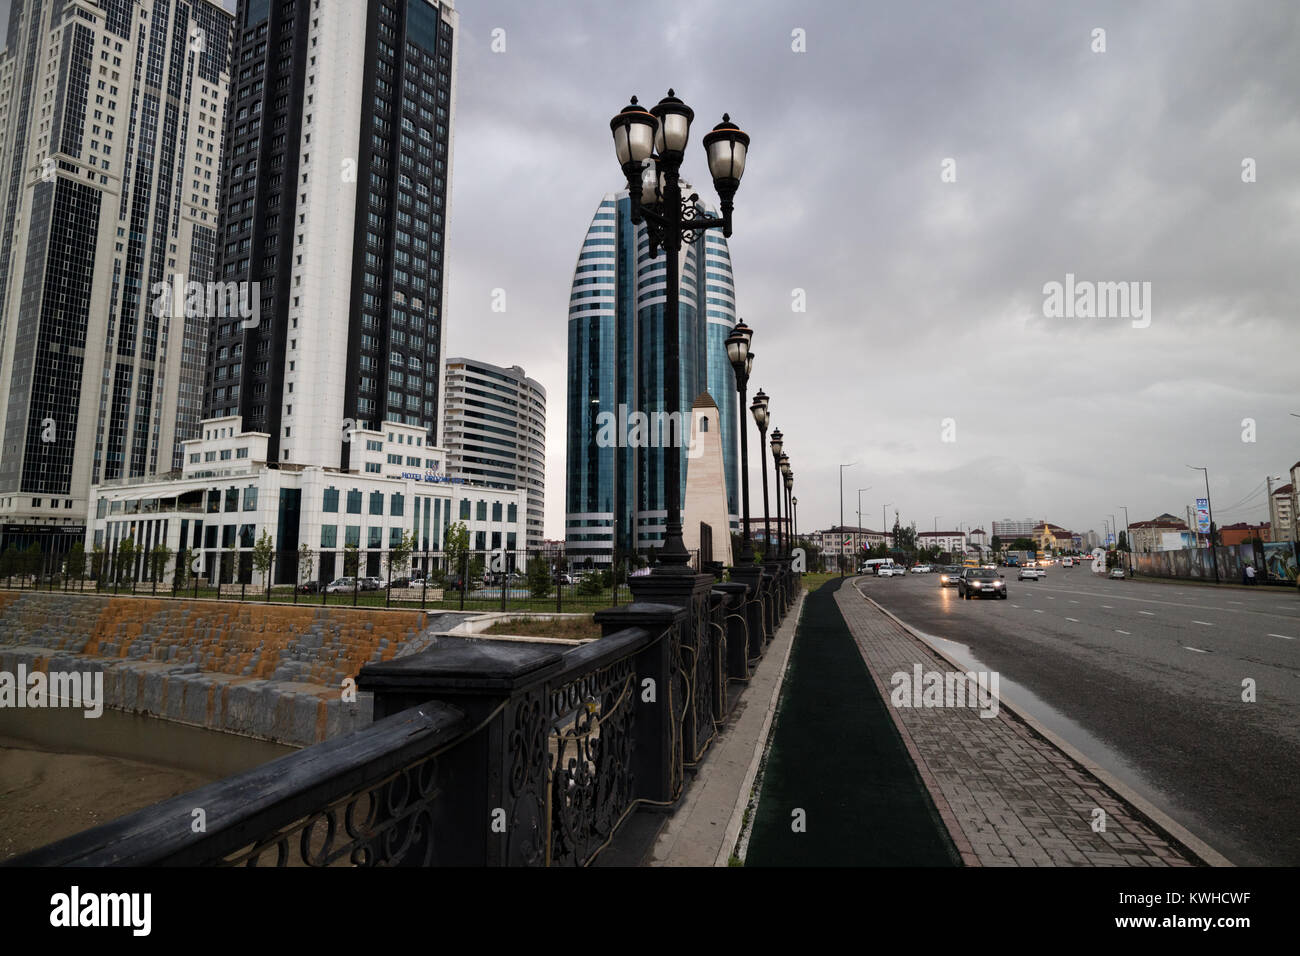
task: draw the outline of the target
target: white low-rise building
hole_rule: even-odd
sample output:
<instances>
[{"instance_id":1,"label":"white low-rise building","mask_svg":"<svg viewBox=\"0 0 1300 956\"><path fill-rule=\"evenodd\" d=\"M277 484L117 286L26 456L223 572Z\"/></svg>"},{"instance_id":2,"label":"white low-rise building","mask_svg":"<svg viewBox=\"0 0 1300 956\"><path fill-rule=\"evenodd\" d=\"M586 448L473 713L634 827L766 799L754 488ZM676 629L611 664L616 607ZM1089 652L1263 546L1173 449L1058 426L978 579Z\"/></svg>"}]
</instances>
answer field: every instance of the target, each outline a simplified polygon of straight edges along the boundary
<instances>
[{"instance_id":1,"label":"white low-rise building","mask_svg":"<svg viewBox=\"0 0 1300 956\"><path fill-rule=\"evenodd\" d=\"M512 570L525 568L526 491L489 488L445 475L445 450L426 444L424 427L387 422L381 431L356 429L344 438L354 444L354 470L266 461L268 434L241 431L239 415L203 421L202 438L184 443L184 465L179 477L93 485L86 549L114 554L129 536L138 555L136 580L150 579L149 562L142 557L161 544L172 554L160 579L170 585L179 552L200 578L263 582L254 571L253 550L265 532L277 556L271 580L278 585L327 580L344 574L346 548L357 548L359 576L389 577L388 550L410 543L410 571L443 567L445 532L458 521L467 527L470 551L496 552L501 563L492 570Z\"/></svg>"}]
</instances>

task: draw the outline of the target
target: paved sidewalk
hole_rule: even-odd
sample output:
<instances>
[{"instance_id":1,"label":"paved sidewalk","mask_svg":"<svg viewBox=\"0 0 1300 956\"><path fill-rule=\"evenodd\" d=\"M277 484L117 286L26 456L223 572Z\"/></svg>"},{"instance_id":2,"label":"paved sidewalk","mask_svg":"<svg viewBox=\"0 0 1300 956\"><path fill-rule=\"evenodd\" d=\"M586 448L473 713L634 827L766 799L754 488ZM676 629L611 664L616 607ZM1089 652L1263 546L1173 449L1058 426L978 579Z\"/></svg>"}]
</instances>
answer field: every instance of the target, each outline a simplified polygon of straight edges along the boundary
<instances>
[{"instance_id":1,"label":"paved sidewalk","mask_svg":"<svg viewBox=\"0 0 1300 956\"><path fill-rule=\"evenodd\" d=\"M942 817L967 866L1190 866L1201 862L1165 837L1087 771L1002 706L993 717L981 717L978 707L904 707L891 705L892 675L900 671L911 677L917 664L923 672L952 672L954 667L911 635L852 587L843 587L836 596L841 613ZM1096 809L1104 811L1105 832L1093 831Z\"/></svg>"}]
</instances>

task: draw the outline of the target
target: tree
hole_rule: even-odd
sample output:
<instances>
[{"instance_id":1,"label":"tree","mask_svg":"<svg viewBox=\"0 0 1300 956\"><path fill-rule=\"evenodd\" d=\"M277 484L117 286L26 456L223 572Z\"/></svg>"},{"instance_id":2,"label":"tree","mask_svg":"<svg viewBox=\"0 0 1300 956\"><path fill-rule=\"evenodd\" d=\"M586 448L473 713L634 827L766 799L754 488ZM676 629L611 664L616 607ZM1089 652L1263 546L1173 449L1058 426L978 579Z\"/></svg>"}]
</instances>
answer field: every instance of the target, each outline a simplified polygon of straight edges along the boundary
<instances>
[{"instance_id":1,"label":"tree","mask_svg":"<svg viewBox=\"0 0 1300 956\"><path fill-rule=\"evenodd\" d=\"M72 547L65 560L65 575L69 577L81 578L85 570L86 564L86 555L83 542L77 542Z\"/></svg>"},{"instance_id":2,"label":"tree","mask_svg":"<svg viewBox=\"0 0 1300 956\"><path fill-rule=\"evenodd\" d=\"M1025 537L1018 537L1012 543L1010 547L1012 551L1036 551L1036 546L1033 540Z\"/></svg>"},{"instance_id":3,"label":"tree","mask_svg":"<svg viewBox=\"0 0 1300 956\"><path fill-rule=\"evenodd\" d=\"M96 580L96 587L102 587L102 576L104 572L107 555L102 546L97 544L93 547L90 564L92 577Z\"/></svg>"},{"instance_id":4,"label":"tree","mask_svg":"<svg viewBox=\"0 0 1300 956\"><path fill-rule=\"evenodd\" d=\"M469 533L466 525L459 521L447 526L444 536L444 550L448 572L453 575L457 575L461 573L465 556L469 549Z\"/></svg>"},{"instance_id":5,"label":"tree","mask_svg":"<svg viewBox=\"0 0 1300 956\"><path fill-rule=\"evenodd\" d=\"M136 549L133 537L129 536L118 545L116 560L116 580L120 584L133 580L134 568L134 562L136 554Z\"/></svg>"},{"instance_id":6,"label":"tree","mask_svg":"<svg viewBox=\"0 0 1300 956\"><path fill-rule=\"evenodd\" d=\"M389 552L389 564L390 580L395 576L404 576L409 565L411 555L417 542L413 531L405 531L397 544L390 545Z\"/></svg>"},{"instance_id":7,"label":"tree","mask_svg":"<svg viewBox=\"0 0 1300 956\"><path fill-rule=\"evenodd\" d=\"M7 578L19 572L21 561L21 552L16 542L12 542L0 557L0 576Z\"/></svg>"},{"instance_id":8,"label":"tree","mask_svg":"<svg viewBox=\"0 0 1300 956\"><path fill-rule=\"evenodd\" d=\"M990 545L992 552L996 555L1000 553L1002 549L1002 541L1000 536L995 534L990 538Z\"/></svg>"},{"instance_id":9,"label":"tree","mask_svg":"<svg viewBox=\"0 0 1300 956\"><path fill-rule=\"evenodd\" d=\"M358 545L349 543L344 546L343 568L345 577L356 577L359 563Z\"/></svg>"},{"instance_id":10,"label":"tree","mask_svg":"<svg viewBox=\"0 0 1300 956\"><path fill-rule=\"evenodd\" d=\"M23 555L23 569L25 574L35 576L40 573L42 565L43 553L39 544L34 542L28 546Z\"/></svg>"},{"instance_id":11,"label":"tree","mask_svg":"<svg viewBox=\"0 0 1300 956\"><path fill-rule=\"evenodd\" d=\"M300 547L298 551L298 579L300 584L306 584L310 582L314 576L314 553L308 545L304 542Z\"/></svg>"},{"instance_id":12,"label":"tree","mask_svg":"<svg viewBox=\"0 0 1300 956\"><path fill-rule=\"evenodd\" d=\"M261 535L252 550L252 558L255 569L264 577L264 585L269 593L270 583L270 577L269 573L273 563L275 554L274 544L269 532L264 529Z\"/></svg>"},{"instance_id":13,"label":"tree","mask_svg":"<svg viewBox=\"0 0 1300 956\"><path fill-rule=\"evenodd\" d=\"M190 564L193 559L191 551L187 548L182 547L177 553L173 577L173 590L180 591L186 588L190 573Z\"/></svg>"},{"instance_id":14,"label":"tree","mask_svg":"<svg viewBox=\"0 0 1300 956\"><path fill-rule=\"evenodd\" d=\"M527 574L528 584L532 597L543 599L549 596L552 586L552 575L549 563L539 555L529 559L527 566Z\"/></svg>"},{"instance_id":15,"label":"tree","mask_svg":"<svg viewBox=\"0 0 1300 956\"><path fill-rule=\"evenodd\" d=\"M1120 531L1119 533L1117 546L1118 550L1126 552L1130 550L1128 545L1127 536L1125 531Z\"/></svg>"},{"instance_id":16,"label":"tree","mask_svg":"<svg viewBox=\"0 0 1300 956\"><path fill-rule=\"evenodd\" d=\"M161 580L167 564L172 554L171 549L162 543L158 543L150 552L149 561L152 581L157 582Z\"/></svg>"}]
</instances>

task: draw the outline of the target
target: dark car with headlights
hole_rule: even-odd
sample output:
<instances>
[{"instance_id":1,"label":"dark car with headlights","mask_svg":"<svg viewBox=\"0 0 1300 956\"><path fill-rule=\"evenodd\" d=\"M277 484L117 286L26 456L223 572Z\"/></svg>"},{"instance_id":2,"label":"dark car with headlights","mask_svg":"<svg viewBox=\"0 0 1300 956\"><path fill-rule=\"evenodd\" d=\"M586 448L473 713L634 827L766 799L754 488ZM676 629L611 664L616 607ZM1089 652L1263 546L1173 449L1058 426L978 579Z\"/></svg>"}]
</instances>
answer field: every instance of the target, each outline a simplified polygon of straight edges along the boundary
<instances>
[{"instance_id":1,"label":"dark car with headlights","mask_svg":"<svg viewBox=\"0 0 1300 956\"><path fill-rule=\"evenodd\" d=\"M941 569L940 574L940 587L959 586L961 575L963 569L958 566L946 566Z\"/></svg>"},{"instance_id":2,"label":"dark car with headlights","mask_svg":"<svg viewBox=\"0 0 1300 956\"><path fill-rule=\"evenodd\" d=\"M996 571L979 568L966 568L958 581L958 596L968 600L974 597L991 597L1004 599L1008 596L1004 579Z\"/></svg>"}]
</instances>

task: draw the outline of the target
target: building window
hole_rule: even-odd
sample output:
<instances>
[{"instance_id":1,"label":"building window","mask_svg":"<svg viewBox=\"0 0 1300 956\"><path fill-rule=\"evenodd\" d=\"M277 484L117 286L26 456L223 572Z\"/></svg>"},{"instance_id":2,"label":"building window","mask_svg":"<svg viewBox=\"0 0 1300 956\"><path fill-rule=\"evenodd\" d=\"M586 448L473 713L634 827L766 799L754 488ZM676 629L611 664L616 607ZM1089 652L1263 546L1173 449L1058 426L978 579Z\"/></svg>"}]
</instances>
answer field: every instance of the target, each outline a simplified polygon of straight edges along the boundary
<instances>
[{"instance_id":1,"label":"building window","mask_svg":"<svg viewBox=\"0 0 1300 956\"><path fill-rule=\"evenodd\" d=\"M239 506L239 489L231 487L225 490L225 506L224 510L227 512L234 512L238 510Z\"/></svg>"},{"instance_id":2,"label":"building window","mask_svg":"<svg viewBox=\"0 0 1300 956\"><path fill-rule=\"evenodd\" d=\"M378 549L382 548L382 527L368 527L368 549Z\"/></svg>"},{"instance_id":3,"label":"building window","mask_svg":"<svg viewBox=\"0 0 1300 956\"><path fill-rule=\"evenodd\" d=\"M459 516L460 520L469 520L471 508L470 503L467 499L462 499L460 503Z\"/></svg>"},{"instance_id":4,"label":"building window","mask_svg":"<svg viewBox=\"0 0 1300 956\"><path fill-rule=\"evenodd\" d=\"M329 513L338 513L339 491L335 488L331 487L324 490L323 511Z\"/></svg>"},{"instance_id":5,"label":"building window","mask_svg":"<svg viewBox=\"0 0 1300 956\"><path fill-rule=\"evenodd\" d=\"M477 502L476 509L476 520L481 521L487 520L487 502L482 500Z\"/></svg>"},{"instance_id":6,"label":"building window","mask_svg":"<svg viewBox=\"0 0 1300 956\"><path fill-rule=\"evenodd\" d=\"M249 511L256 510L258 497L258 490L256 486L248 486L244 492L244 500L243 511Z\"/></svg>"},{"instance_id":7,"label":"building window","mask_svg":"<svg viewBox=\"0 0 1300 956\"><path fill-rule=\"evenodd\" d=\"M345 546L359 547L360 541L360 525L347 525L345 531Z\"/></svg>"},{"instance_id":8,"label":"building window","mask_svg":"<svg viewBox=\"0 0 1300 956\"><path fill-rule=\"evenodd\" d=\"M382 492L376 491L370 494L369 511L369 515L383 515L384 496Z\"/></svg>"},{"instance_id":9,"label":"building window","mask_svg":"<svg viewBox=\"0 0 1300 956\"><path fill-rule=\"evenodd\" d=\"M401 517L404 513L404 496L399 493L394 493L390 498L390 515L396 517Z\"/></svg>"},{"instance_id":10,"label":"building window","mask_svg":"<svg viewBox=\"0 0 1300 956\"><path fill-rule=\"evenodd\" d=\"M320 547L323 549L327 548L332 549L336 547L337 535L337 525L321 525L321 532Z\"/></svg>"},{"instance_id":11,"label":"building window","mask_svg":"<svg viewBox=\"0 0 1300 956\"><path fill-rule=\"evenodd\" d=\"M507 507L507 520L509 523L513 523L517 522L517 505L512 503Z\"/></svg>"},{"instance_id":12,"label":"building window","mask_svg":"<svg viewBox=\"0 0 1300 956\"><path fill-rule=\"evenodd\" d=\"M361 514L362 499L362 495L361 491L353 489L348 492L347 501L347 513L352 514Z\"/></svg>"},{"instance_id":13,"label":"building window","mask_svg":"<svg viewBox=\"0 0 1300 956\"><path fill-rule=\"evenodd\" d=\"M492 519L494 522L498 522L502 520L502 503L498 502L494 502L492 506Z\"/></svg>"}]
</instances>

